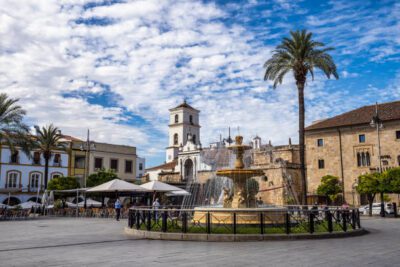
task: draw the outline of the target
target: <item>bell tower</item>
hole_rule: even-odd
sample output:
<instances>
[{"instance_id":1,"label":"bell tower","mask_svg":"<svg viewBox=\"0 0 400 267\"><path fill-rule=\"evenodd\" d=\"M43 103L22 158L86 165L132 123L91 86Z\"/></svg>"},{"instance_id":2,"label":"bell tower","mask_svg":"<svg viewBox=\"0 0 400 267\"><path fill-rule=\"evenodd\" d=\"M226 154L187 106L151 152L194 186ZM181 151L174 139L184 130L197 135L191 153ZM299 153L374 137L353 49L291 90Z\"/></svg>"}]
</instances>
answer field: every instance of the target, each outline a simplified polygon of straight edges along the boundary
<instances>
[{"instance_id":1,"label":"bell tower","mask_svg":"<svg viewBox=\"0 0 400 267\"><path fill-rule=\"evenodd\" d=\"M192 141L195 145L200 144L200 134L199 115L200 111L194 108L187 104L185 99L185 101L176 107L169 110L170 114L169 117L169 145L166 149L166 162L170 162L178 157L179 148L184 146L187 143L189 135L191 135Z\"/></svg>"}]
</instances>

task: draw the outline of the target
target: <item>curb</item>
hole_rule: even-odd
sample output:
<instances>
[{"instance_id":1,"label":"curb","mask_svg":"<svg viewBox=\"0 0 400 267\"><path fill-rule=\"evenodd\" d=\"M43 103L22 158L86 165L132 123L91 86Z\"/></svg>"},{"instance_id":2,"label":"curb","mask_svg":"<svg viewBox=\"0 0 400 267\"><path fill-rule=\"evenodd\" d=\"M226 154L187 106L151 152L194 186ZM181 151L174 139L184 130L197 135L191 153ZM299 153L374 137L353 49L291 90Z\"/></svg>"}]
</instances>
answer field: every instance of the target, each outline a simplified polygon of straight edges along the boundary
<instances>
[{"instance_id":1,"label":"curb","mask_svg":"<svg viewBox=\"0 0 400 267\"><path fill-rule=\"evenodd\" d=\"M268 241L291 240L323 239L332 238L339 238L360 236L369 233L364 228L353 230L346 232L321 233L305 234L281 234L261 235L253 234L244 235L222 234L194 234L154 232L132 229L128 227L125 227L125 233L137 237L144 239L157 240L184 241L192 241L215 242L230 242L253 241Z\"/></svg>"}]
</instances>

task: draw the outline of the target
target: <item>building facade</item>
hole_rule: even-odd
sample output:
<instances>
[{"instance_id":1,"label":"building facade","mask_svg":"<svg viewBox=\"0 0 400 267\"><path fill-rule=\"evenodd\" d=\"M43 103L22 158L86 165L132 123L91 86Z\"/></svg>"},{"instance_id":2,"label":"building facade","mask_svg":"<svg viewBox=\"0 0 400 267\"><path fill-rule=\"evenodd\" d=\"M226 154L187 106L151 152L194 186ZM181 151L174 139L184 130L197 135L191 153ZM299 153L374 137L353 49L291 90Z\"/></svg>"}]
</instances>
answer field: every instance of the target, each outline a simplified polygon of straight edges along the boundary
<instances>
[{"instance_id":1,"label":"building facade","mask_svg":"<svg viewBox=\"0 0 400 267\"><path fill-rule=\"evenodd\" d=\"M29 158L23 151L17 148L15 152L13 153L8 146L2 145L0 151L0 203L7 204L18 204L30 200L36 201L38 192L43 191L44 185L44 180L45 162L42 154L38 151L32 151ZM69 154L65 151L53 151L53 155L50 159L49 164L48 181L55 177L66 176L68 175Z\"/></svg>"},{"instance_id":2,"label":"building facade","mask_svg":"<svg viewBox=\"0 0 400 267\"><path fill-rule=\"evenodd\" d=\"M366 201L363 196L359 196L355 189L358 182L358 177L363 174L380 171L380 160L382 167L382 171L391 168L400 166L400 101L395 102L384 103L377 106L378 116L382 121L382 125L379 129L381 157L379 159L378 133L376 127L371 127L370 123L372 119L376 114L376 105L362 107L331 118L319 121L307 127L305 136L306 142L306 158L308 189L308 194L315 195L321 179L325 175L333 175L338 177L341 181L344 191L344 198L347 203L357 205L366 203ZM396 198L391 200L398 201Z\"/></svg>"},{"instance_id":3,"label":"building facade","mask_svg":"<svg viewBox=\"0 0 400 267\"><path fill-rule=\"evenodd\" d=\"M143 158L138 159L136 152L136 147L122 145L118 145L96 142L91 142L91 147L89 151L86 151L85 142L79 141L74 141L71 145L71 158L70 162L69 175L79 178L80 184L84 187L86 177L102 169L113 170L119 178L130 182L134 182L141 179L138 172L141 166L144 171L145 159ZM86 162L89 163L86 170Z\"/></svg>"}]
</instances>

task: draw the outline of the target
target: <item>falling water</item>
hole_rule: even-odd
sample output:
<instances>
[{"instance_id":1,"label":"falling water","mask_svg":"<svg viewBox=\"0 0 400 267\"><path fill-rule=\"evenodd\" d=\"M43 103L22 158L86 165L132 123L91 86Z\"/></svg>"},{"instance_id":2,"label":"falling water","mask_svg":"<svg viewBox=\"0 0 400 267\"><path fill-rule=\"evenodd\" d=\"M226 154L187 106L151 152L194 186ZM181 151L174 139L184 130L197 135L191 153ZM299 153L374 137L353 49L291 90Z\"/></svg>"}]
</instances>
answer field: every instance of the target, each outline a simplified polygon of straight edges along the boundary
<instances>
[{"instance_id":1,"label":"falling water","mask_svg":"<svg viewBox=\"0 0 400 267\"><path fill-rule=\"evenodd\" d=\"M190 195L184 197L182 204L182 208L189 208L201 206L223 207L224 188L228 188L232 195L234 192L234 184L232 179L225 177L216 176L216 170L233 168L235 159L235 157L233 153L225 147L217 147L215 148L207 148L201 151L201 170L205 170L211 172L211 177L203 184L201 184L197 181L189 181L186 186L186 191L190 192ZM251 151L246 151L244 155L245 168L249 168L252 161L252 155ZM248 183L248 185L252 185L254 183ZM250 188L246 189L250 191Z\"/></svg>"}]
</instances>

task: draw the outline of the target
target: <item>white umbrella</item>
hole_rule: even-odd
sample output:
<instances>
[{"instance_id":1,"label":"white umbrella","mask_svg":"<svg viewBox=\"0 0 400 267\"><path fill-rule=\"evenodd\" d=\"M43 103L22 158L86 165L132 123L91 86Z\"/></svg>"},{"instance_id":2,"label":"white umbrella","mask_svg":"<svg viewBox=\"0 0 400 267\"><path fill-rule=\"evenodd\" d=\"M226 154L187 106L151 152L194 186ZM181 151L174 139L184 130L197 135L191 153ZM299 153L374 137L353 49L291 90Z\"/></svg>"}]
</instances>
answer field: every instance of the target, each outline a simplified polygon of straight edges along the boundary
<instances>
[{"instance_id":1,"label":"white umbrella","mask_svg":"<svg viewBox=\"0 0 400 267\"><path fill-rule=\"evenodd\" d=\"M188 192L178 187L165 183L158 181L151 181L140 186L143 188L150 191L159 192L164 192L179 191L183 191L187 193L189 193Z\"/></svg>"},{"instance_id":2,"label":"white umbrella","mask_svg":"<svg viewBox=\"0 0 400 267\"><path fill-rule=\"evenodd\" d=\"M115 179L111 181L110 181L87 190L87 192L135 192L133 191L140 192L145 192L149 190L147 190L138 185L134 184L133 184L119 179Z\"/></svg>"},{"instance_id":3,"label":"white umbrella","mask_svg":"<svg viewBox=\"0 0 400 267\"><path fill-rule=\"evenodd\" d=\"M87 199L86 200L86 206L88 207L92 206L95 207L101 207L102 205L102 203L94 200L90 198L89 198ZM79 202L78 205L80 207L84 207L85 203L85 201L81 201L83 202Z\"/></svg>"},{"instance_id":4,"label":"white umbrella","mask_svg":"<svg viewBox=\"0 0 400 267\"><path fill-rule=\"evenodd\" d=\"M20 205L22 209L31 209L33 207L39 207L42 205L40 204L32 201L29 201L19 204Z\"/></svg>"},{"instance_id":5,"label":"white umbrella","mask_svg":"<svg viewBox=\"0 0 400 267\"><path fill-rule=\"evenodd\" d=\"M0 203L0 208L9 208L11 207L5 204Z\"/></svg>"}]
</instances>

